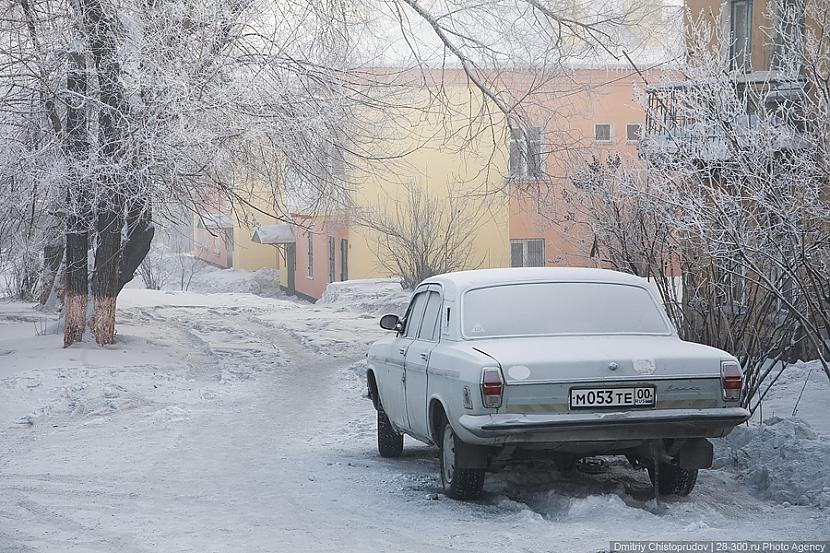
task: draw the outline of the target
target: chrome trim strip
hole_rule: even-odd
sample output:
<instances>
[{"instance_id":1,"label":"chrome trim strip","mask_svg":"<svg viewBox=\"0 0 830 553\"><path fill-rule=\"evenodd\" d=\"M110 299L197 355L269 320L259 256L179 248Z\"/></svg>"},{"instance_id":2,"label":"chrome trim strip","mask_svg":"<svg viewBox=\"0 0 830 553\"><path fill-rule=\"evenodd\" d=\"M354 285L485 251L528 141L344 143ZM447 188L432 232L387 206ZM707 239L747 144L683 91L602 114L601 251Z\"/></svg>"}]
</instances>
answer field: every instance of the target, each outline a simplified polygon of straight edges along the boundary
<instances>
[{"instance_id":1,"label":"chrome trim strip","mask_svg":"<svg viewBox=\"0 0 830 553\"><path fill-rule=\"evenodd\" d=\"M716 380L720 380L720 374L702 375L697 374L683 375L642 375L638 374L629 376L617 375L610 377L595 376L597 377L575 378L544 380L536 380L506 381L505 383L510 386L549 384L561 384L592 383L605 384L617 382L626 382L637 381L642 382L670 380L692 380L697 379Z\"/></svg>"}]
</instances>

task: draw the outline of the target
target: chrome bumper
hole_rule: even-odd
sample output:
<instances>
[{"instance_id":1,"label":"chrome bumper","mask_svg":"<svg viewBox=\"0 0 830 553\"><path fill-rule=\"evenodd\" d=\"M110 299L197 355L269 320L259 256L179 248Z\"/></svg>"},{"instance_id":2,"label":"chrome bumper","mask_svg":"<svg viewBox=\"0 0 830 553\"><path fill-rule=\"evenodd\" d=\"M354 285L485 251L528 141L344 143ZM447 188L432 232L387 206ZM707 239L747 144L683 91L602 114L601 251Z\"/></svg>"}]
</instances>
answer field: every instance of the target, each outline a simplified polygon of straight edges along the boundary
<instances>
[{"instance_id":1,"label":"chrome bumper","mask_svg":"<svg viewBox=\"0 0 830 553\"><path fill-rule=\"evenodd\" d=\"M644 440L662 438L711 438L725 436L735 426L747 420L751 414L746 409L738 407L699 409L670 409L596 413L463 415L458 420L460 427L457 432L462 440L479 444L588 442L605 441Z\"/></svg>"}]
</instances>

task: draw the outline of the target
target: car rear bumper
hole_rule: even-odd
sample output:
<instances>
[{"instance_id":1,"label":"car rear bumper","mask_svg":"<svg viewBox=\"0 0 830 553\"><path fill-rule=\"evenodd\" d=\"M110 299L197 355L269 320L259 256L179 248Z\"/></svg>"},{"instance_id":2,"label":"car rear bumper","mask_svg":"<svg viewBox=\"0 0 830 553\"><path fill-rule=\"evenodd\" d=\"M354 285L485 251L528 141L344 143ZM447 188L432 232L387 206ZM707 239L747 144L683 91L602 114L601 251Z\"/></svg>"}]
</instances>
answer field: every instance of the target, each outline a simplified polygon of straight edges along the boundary
<instances>
[{"instance_id":1,"label":"car rear bumper","mask_svg":"<svg viewBox=\"0 0 830 553\"><path fill-rule=\"evenodd\" d=\"M596 413L464 415L459 418L458 436L467 443L495 445L502 444L621 441L666 438L711 438L725 436L735 426L747 420L750 414L746 409L739 407L700 409L673 409Z\"/></svg>"}]
</instances>

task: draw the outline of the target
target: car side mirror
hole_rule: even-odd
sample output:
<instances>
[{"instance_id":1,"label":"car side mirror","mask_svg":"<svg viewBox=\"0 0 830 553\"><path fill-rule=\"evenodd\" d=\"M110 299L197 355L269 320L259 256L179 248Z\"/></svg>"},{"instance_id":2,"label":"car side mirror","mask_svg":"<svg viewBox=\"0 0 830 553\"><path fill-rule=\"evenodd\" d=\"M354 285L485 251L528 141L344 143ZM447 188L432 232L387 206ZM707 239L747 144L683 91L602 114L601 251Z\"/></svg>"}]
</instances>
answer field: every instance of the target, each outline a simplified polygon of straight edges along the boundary
<instances>
[{"instance_id":1,"label":"car side mirror","mask_svg":"<svg viewBox=\"0 0 830 553\"><path fill-rule=\"evenodd\" d=\"M387 314L382 317L380 321L380 327L386 330L400 331L402 327L401 322L398 316L394 314Z\"/></svg>"}]
</instances>

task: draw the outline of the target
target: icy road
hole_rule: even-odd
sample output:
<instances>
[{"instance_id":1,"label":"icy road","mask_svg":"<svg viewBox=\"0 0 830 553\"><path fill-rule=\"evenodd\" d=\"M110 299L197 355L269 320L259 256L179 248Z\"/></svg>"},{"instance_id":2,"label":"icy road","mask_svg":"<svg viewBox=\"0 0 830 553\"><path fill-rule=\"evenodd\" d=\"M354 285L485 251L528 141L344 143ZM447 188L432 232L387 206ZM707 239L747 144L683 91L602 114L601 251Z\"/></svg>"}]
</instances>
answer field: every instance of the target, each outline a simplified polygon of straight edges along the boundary
<instances>
[{"instance_id":1,"label":"icy road","mask_svg":"<svg viewBox=\"0 0 830 553\"><path fill-rule=\"evenodd\" d=\"M483 501L465 504L441 496L435 449L408 441L403 459L383 460L375 452L375 415L364 393L362 358L367 344L381 335L374 318L339 308L238 294L207 295L126 290L119 299L119 344L104 351L86 343L63 351L48 318L19 303L0 303L0 552L241 552L523 551L599 551L613 539L829 539L830 513L816 504L791 505L758 492L758 483L727 462L718 470L703 471L691 497L667 500L661 509L649 501L648 476L612 461L597 474L579 472L565 477L546 466L489 476ZM808 436L812 447L827 447L826 437ZM773 466L765 471L768 481L781 477Z\"/></svg>"}]
</instances>

